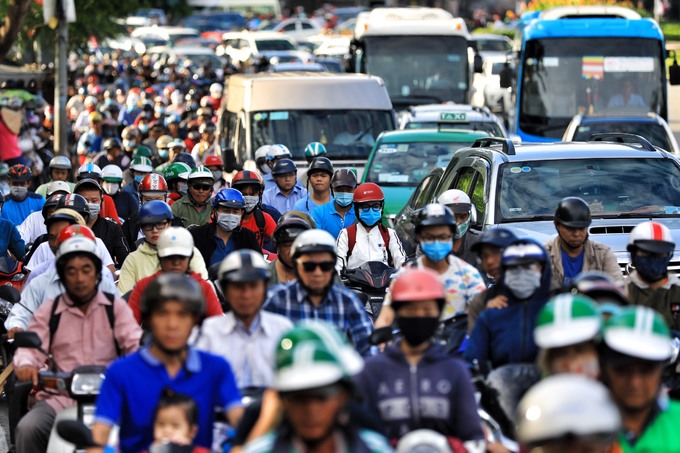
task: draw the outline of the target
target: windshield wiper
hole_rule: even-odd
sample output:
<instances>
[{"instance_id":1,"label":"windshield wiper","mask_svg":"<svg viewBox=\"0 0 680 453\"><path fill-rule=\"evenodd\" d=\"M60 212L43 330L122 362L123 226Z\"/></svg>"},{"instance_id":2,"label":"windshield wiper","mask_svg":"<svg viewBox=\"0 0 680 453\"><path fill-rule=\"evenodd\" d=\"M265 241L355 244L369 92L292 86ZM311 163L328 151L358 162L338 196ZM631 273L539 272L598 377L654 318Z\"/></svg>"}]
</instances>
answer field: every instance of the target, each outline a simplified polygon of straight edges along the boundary
<instances>
[{"instance_id":1,"label":"windshield wiper","mask_svg":"<svg viewBox=\"0 0 680 453\"><path fill-rule=\"evenodd\" d=\"M501 223L519 222L542 221L553 220L553 214L543 214L541 215L535 215L526 217L508 218L502 218Z\"/></svg>"}]
</instances>

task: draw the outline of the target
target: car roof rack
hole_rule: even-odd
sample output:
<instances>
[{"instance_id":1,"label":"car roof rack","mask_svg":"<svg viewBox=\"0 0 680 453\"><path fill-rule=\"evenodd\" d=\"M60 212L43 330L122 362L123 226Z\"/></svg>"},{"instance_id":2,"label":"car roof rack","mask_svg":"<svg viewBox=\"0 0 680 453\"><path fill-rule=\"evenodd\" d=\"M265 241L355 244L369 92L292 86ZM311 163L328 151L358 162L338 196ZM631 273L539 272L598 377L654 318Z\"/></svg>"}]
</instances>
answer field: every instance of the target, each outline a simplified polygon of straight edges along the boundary
<instances>
[{"instance_id":1,"label":"car roof rack","mask_svg":"<svg viewBox=\"0 0 680 453\"><path fill-rule=\"evenodd\" d=\"M487 147L493 145L502 145L502 152L507 155L516 155L515 146L512 140L507 138L493 137L484 137L476 140L471 146L473 148Z\"/></svg>"},{"instance_id":2,"label":"car roof rack","mask_svg":"<svg viewBox=\"0 0 680 453\"><path fill-rule=\"evenodd\" d=\"M656 152L658 150L649 141L640 135L627 133L612 132L610 133L600 133L592 134L589 141L606 141L627 144L638 144L642 145L642 148L648 151L652 151Z\"/></svg>"}]
</instances>

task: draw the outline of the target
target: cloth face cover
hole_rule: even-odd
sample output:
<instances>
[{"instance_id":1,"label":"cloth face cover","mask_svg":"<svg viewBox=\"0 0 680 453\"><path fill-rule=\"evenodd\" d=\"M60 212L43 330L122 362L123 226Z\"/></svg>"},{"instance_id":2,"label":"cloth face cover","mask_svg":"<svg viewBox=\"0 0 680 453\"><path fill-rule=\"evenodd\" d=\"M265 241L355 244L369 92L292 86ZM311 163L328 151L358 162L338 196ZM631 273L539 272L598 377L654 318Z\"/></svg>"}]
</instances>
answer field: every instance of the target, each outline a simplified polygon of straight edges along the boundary
<instances>
[{"instance_id":1,"label":"cloth face cover","mask_svg":"<svg viewBox=\"0 0 680 453\"><path fill-rule=\"evenodd\" d=\"M450 253L452 251L453 245L451 241L431 241L429 242L422 242L420 245L421 249L426 256L426 257L435 262L441 261L447 257Z\"/></svg>"},{"instance_id":2,"label":"cloth face cover","mask_svg":"<svg viewBox=\"0 0 680 453\"><path fill-rule=\"evenodd\" d=\"M90 219L94 219L95 217L99 215L101 208L101 204L97 203L88 203L88 208L90 216Z\"/></svg>"},{"instance_id":3,"label":"cloth face cover","mask_svg":"<svg viewBox=\"0 0 680 453\"><path fill-rule=\"evenodd\" d=\"M540 271L516 268L506 270L504 278L504 284L508 287L515 297L521 300L527 299L533 295L540 286L541 276L542 275Z\"/></svg>"},{"instance_id":4,"label":"cloth face cover","mask_svg":"<svg viewBox=\"0 0 680 453\"><path fill-rule=\"evenodd\" d=\"M226 214L218 213L217 218L217 222L219 227L224 231L232 231L240 225L241 219L241 215L231 214Z\"/></svg>"},{"instance_id":5,"label":"cloth face cover","mask_svg":"<svg viewBox=\"0 0 680 453\"><path fill-rule=\"evenodd\" d=\"M250 212L253 211L259 202L259 196L244 196L245 208L246 212Z\"/></svg>"},{"instance_id":6,"label":"cloth face cover","mask_svg":"<svg viewBox=\"0 0 680 453\"><path fill-rule=\"evenodd\" d=\"M342 207L346 207L350 205L353 201L353 193L347 192L338 192L334 194L334 196L335 200L338 205Z\"/></svg>"},{"instance_id":7,"label":"cloth face cover","mask_svg":"<svg viewBox=\"0 0 680 453\"><path fill-rule=\"evenodd\" d=\"M470 219L468 218L467 220L461 223L456 225L456 231L454 237L455 239L459 239L463 237L465 235L469 228L470 223Z\"/></svg>"},{"instance_id":8,"label":"cloth face cover","mask_svg":"<svg viewBox=\"0 0 680 453\"><path fill-rule=\"evenodd\" d=\"M373 208L366 212L360 210L359 215L360 219L368 226L371 227L377 224L380 220L382 216L382 209L373 209Z\"/></svg>"},{"instance_id":9,"label":"cloth face cover","mask_svg":"<svg viewBox=\"0 0 680 453\"><path fill-rule=\"evenodd\" d=\"M654 282L661 280L666 277L668 264L670 260L670 256L645 256L635 255L633 258L632 263L638 273L645 281Z\"/></svg>"},{"instance_id":10,"label":"cloth face cover","mask_svg":"<svg viewBox=\"0 0 680 453\"><path fill-rule=\"evenodd\" d=\"M178 182L177 185L177 189L180 194L180 195L184 196L187 194L188 190L188 183L184 182Z\"/></svg>"},{"instance_id":11,"label":"cloth face cover","mask_svg":"<svg viewBox=\"0 0 680 453\"><path fill-rule=\"evenodd\" d=\"M420 345L430 339L434 334L439 324L439 317L411 317L397 316L396 321L397 325L408 344L415 347Z\"/></svg>"},{"instance_id":12,"label":"cloth face cover","mask_svg":"<svg viewBox=\"0 0 680 453\"><path fill-rule=\"evenodd\" d=\"M28 192L28 188L26 187L12 186L10 188L10 192L13 197L17 199L22 200L26 197Z\"/></svg>"},{"instance_id":13,"label":"cloth face cover","mask_svg":"<svg viewBox=\"0 0 680 453\"><path fill-rule=\"evenodd\" d=\"M101 184L103 189L108 195L113 196L117 194L120 188L120 183L114 182L105 181Z\"/></svg>"}]
</instances>

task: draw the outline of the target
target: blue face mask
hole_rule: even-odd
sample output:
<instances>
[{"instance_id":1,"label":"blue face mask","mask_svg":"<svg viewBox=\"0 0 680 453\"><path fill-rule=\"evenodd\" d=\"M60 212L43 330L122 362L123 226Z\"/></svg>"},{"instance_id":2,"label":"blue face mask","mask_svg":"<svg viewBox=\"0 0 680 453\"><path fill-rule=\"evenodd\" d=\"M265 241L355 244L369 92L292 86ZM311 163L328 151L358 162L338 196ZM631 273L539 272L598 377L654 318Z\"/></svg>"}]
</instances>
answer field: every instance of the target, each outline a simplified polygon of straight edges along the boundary
<instances>
[{"instance_id":1,"label":"blue face mask","mask_svg":"<svg viewBox=\"0 0 680 453\"><path fill-rule=\"evenodd\" d=\"M164 158L162 159L167 159L169 156L169 150L165 149L163 150L158 150L159 157Z\"/></svg>"},{"instance_id":2,"label":"blue face mask","mask_svg":"<svg viewBox=\"0 0 680 453\"><path fill-rule=\"evenodd\" d=\"M137 185L141 183L144 176L142 175L135 175L134 178L134 180Z\"/></svg>"},{"instance_id":3,"label":"blue face mask","mask_svg":"<svg viewBox=\"0 0 680 453\"><path fill-rule=\"evenodd\" d=\"M353 193L343 192L338 192L334 194L334 196L335 200L338 205L342 207L346 207L350 205L353 201Z\"/></svg>"},{"instance_id":4,"label":"blue face mask","mask_svg":"<svg viewBox=\"0 0 680 453\"><path fill-rule=\"evenodd\" d=\"M421 249L427 258L434 262L438 262L446 258L450 253L452 249L453 245L451 241L431 241L427 242L422 242L420 245Z\"/></svg>"},{"instance_id":5,"label":"blue face mask","mask_svg":"<svg viewBox=\"0 0 680 453\"><path fill-rule=\"evenodd\" d=\"M139 124L138 127L139 131L143 133L147 133L149 130L149 125L147 124Z\"/></svg>"},{"instance_id":6,"label":"blue face mask","mask_svg":"<svg viewBox=\"0 0 680 453\"><path fill-rule=\"evenodd\" d=\"M377 224L381 220L382 214L382 210L380 209L373 208L365 212L359 209L359 216L361 221L368 226L371 227Z\"/></svg>"}]
</instances>

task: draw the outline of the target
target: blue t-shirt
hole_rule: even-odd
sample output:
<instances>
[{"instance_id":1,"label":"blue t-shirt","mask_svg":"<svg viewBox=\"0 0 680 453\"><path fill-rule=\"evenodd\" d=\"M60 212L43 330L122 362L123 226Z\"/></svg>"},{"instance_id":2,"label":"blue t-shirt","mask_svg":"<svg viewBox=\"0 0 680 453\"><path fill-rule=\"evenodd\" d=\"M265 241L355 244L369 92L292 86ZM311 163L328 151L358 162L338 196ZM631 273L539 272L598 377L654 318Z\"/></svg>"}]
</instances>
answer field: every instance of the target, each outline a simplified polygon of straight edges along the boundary
<instances>
[{"instance_id":1,"label":"blue t-shirt","mask_svg":"<svg viewBox=\"0 0 680 453\"><path fill-rule=\"evenodd\" d=\"M241 397L230 365L221 357L191 348L188 353L184 368L173 378L169 376L164 365L150 353L146 346L138 351L113 363L108 370L98 398L95 416L96 421L112 426L117 423L120 427L120 436L119 448L122 453L136 453L147 450L153 441L153 416L154 410L165 389L171 389L175 392L191 396L197 404L199 410L198 431L194 445L211 448L215 408L221 408L228 411L241 405Z\"/></svg>"},{"instance_id":2,"label":"blue t-shirt","mask_svg":"<svg viewBox=\"0 0 680 453\"><path fill-rule=\"evenodd\" d=\"M295 210L300 211L311 215L315 208L319 206L312 198L309 193L306 197L297 201L292 209ZM330 202L332 203L335 199L331 196Z\"/></svg>"},{"instance_id":3,"label":"blue t-shirt","mask_svg":"<svg viewBox=\"0 0 680 453\"><path fill-rule=\"evenodd\" d=\"M568 255L562 248L561 251L561 255L564 274L564 283L568 282L582 272L584 262L585 250L582 251L578 256L573 258Z\"/></svg>"},{"instance_id":4,"label":"blue t-shirt","mask_svg":"<svg viewBox=\"0 0 680 453\"><path fill-rule=\"evenodd\" d=\"M217 236L215 236L216 246L215 250L211 258L209 267L217 263L219 263L229 254L234 250L234 242L233 237L230 236L226 244L225 244L223 240Z\"/></svg>"},{"instance_id":5,"label":"blue t-shirt","mask_svg":"<svg viewBox=\"0 0 680 453\"><path fill-rule=\"evenodd\" d=\"M324 230L330 233L336 240L341 230L355 223L356 221L355 211L353 206L347 211L343 217L338 213L337 208L333 200L314 209L311 214L316 223L318 229Z\"/></svg>"}]
</instances>

